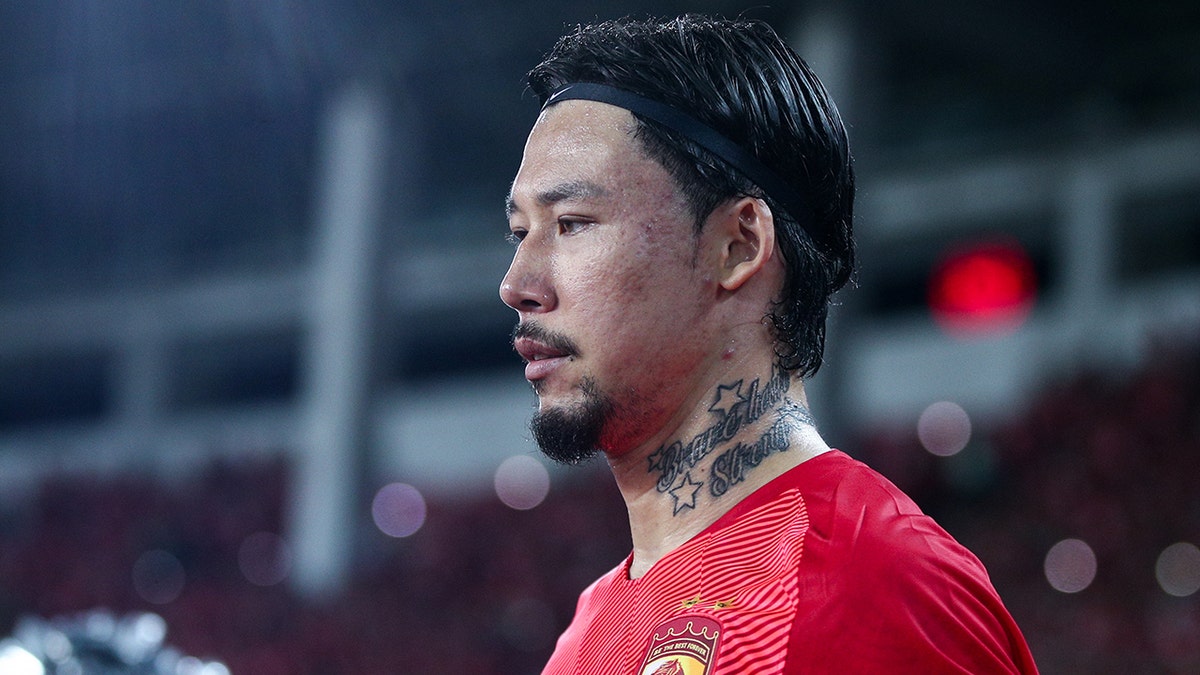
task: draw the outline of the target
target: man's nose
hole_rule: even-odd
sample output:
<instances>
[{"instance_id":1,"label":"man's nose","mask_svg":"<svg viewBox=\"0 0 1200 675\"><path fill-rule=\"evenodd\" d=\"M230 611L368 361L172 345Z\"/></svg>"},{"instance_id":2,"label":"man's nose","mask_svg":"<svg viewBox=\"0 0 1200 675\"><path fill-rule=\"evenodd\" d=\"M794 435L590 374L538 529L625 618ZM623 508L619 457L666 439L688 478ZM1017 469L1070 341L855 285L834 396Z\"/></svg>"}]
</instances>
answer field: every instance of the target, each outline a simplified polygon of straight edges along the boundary
<instances>
[{"instance_id":1,"label":"man's nose","mask_svg":"<svg viewBox=\"0 0 1200 675\"><path fill-rule=\"evenodd\" d=\"M554 308L557 301L549 275L544 265L538 263L529 255L518 249L508 270L500 285L500 295L505 304L519 312L547 312Z\"/></svg>"}]
</instances>

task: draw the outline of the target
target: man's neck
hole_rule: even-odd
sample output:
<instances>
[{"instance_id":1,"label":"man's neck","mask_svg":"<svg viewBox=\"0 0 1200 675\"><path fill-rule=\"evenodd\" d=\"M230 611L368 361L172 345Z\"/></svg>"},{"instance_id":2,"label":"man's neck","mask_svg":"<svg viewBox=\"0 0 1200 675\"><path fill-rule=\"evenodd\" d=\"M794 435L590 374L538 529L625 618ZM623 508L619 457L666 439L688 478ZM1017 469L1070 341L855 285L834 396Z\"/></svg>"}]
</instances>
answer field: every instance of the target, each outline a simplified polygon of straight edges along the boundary
<instances>
[{"instance_id":1,"label":"man's neck","mask_svg":"<svg viewBox=\"0 0 1200 675\"><path fill-rule=\"evenodd\" d=\"M713 523L747 495L798 464L829 449L816 433L805 399L802 381L777 368L761 375L728 376L700 398L701 403L664 442L650 444L609 461L628 508L635 555L629 576L637 579L657 561Z\"/></svg>"}]
</instances>

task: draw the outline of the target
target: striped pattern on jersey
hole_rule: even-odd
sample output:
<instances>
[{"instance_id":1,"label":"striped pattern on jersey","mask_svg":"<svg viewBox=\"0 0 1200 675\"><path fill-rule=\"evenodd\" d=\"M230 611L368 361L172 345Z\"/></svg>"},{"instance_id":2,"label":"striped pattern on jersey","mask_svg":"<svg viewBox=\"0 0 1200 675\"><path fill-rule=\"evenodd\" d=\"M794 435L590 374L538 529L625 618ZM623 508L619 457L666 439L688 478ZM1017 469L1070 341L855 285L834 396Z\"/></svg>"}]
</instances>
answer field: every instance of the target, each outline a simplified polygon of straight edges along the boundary
<instances>
[{"instance_id":1,"label":"striped pattern on jersey","mask_svg":"<svg viewBox=\"0 0 1200 675\"><path fill-rule=\"evenodd\" d=\"M544 675L712 675L716 673L753 673L767 675L782 673L787 654L787 644L799 599L797 571L808 526L808 513L799 489L784 490L768 503L746 509L735 507L713 525L659 561L640 579L628 580L629 559L597 581L581 595L574 620L560 639ZM700 617L696 624L710 625L705 618L720 626L714 654L646 661L657 636L664 635L663 627L684 617Z\"/></svg>"}]
</instances>

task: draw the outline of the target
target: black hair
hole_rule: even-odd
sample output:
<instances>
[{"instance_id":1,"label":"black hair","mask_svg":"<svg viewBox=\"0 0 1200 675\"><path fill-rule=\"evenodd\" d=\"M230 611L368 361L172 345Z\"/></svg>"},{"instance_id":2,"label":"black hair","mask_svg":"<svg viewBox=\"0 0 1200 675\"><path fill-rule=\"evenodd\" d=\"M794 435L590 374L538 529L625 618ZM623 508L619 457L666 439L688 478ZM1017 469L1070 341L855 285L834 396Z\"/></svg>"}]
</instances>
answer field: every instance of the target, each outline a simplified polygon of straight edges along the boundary
<instances>
[{"instance_id":1,"label":"black hair","mask_svg":"<svg viewBox=\"0 0 1200 675\"><path fill-rule=\"evenodd\" d=\"M854 176L848 140L840 115L817 77L768 24L688 15L667 21L622 19L583 26L560 38L547 57L526 76L529 86L544 104L549 95L566 84L588 82L609 85L675 107L695 117L749 151L806 199L809 213L792 214L726 162L668 128L637 115L636 135L645 151L672 175L695 217L698 229L717 206L732 198L751 196L765 199L775 218L777 243L786 267L785 282L768 315L779 367L804 377L814 374L822 363L829 298L850 280L855 260L852 227Z\"/></svg>"}]
</instances>

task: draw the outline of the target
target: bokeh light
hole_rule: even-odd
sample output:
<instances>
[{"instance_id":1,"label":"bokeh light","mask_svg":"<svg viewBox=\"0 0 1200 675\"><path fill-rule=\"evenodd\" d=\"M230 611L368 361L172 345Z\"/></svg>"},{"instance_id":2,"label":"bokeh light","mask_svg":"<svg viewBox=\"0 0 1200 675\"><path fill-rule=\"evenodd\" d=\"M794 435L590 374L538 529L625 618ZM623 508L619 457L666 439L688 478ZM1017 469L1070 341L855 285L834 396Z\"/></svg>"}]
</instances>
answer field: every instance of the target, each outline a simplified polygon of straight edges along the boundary
<instances>
[{"instance_id":1,"label":"bokeh light","mask_svg":"<svg viewBox=\"0 0 1200 675\"><path fill-rule=\"evenodd\" d=\"M1094 581L1097 570L1097 561L1094 551L1086 542L1078 539L1065 539L1052 546L1045 557L1044 570L1047 580L1054 589L1064 593L1076 593L1085 589Z\"/></svg>"},{"instance_id":2,"label":"bokeh light","mask_svg":"<svg viewBox=\"0 0 1200 675\"><path fill-rule=\"evenodd\" d=\"M121 621L121 628L120 632L123 637L123 642L127 648L148 651L153 649L163 644L167 633L167 625L165 619L156 613L146 612L133 615Z\"/></svg>"},{"instance_id":3,"label":"bokeh light","mask_svg":"<svg viewBox=\"0 0 1200 675\"><path fill-rule=\"evenodd\" d=\"M420 491L410 485L398 482L385 485L376 493L372 506L372 513L375 524L386 535L397 538L407 537L417 532L424 524L427 513L426 501Z\"/></svg>"},{"instance_id":4,"label":"bokeh light","mask_svg":"<svg viewBox=\"0 0 1200 675\"><path fill-rule=\"evenodd\" d=\"M9 675L44 675L45 670L39 659L30 652L11 641L0 642L0 672Z\"/></svg>"},{"instance_id":5,"label":"bokeh light","mask_svg":"<svg viewBox=\"0 0 1200 675\"><path fill-rule=\"evenodd\" d=\"M1155 568L1156 577L1161 588L1170 595L1178 597L1187 597L1200 590L1200 548L1188 542L1179 542L1166 547L1158 557Z\"/></svg>"},{"instance_id":6,"label":"bokeh light","mask_svg":"<svg viewBox=\"0 0 1200 675\"><path fill-rule=\"evenodd\" d=\"M270 532L257 532L245 538L239 548L238 555L239 568L246 579L253 584L260 586L271 586L281 583L290 575L292 559L290 548L282 537Z\"/></svg>"},{"instance_id":7,"label":"bokeh light","mask_svg":"<svg viewBox=\"0 0 1200 675\"><path fill-rule=\"evenodd\" d=\"M186 582L186 577L183 565L177 557L168 551L156 549L144 552L134 564L132 572L134 589L143 600L153 604L166 604L172 602L181 594Z\"/></svg>"},{"instance_id":8,"label":"bokeh light","mask_svg":"<svg viewBox=\"0 0 1200 675\"><path fill-rule=\"evenodd\" d=\"M929 304L935 319L942 328L953 335L1000 334L1011 332L1024 322L1035 302L1037 291L1037 282L1032 259L1017 241L1004 241L977 242L948 250L935 268L930 279Z\"/></svg>"},{"instance_id":9,"label":"bokeh light","mask_svg":"<svg viewBox=\"0 0 1200 675\"><path fill-rule=\"evenodd\" d=\"M972 427L969 416L963 408L954 402L942 401L928 406L919 417L917 428L919 440L924 448L932 454L944 457L955 455L965 448L970 439Z\"/></svg>"},{"instance_id":10,"label":"bokeh light","mask_svg":"<svg viewBox=\"0 0 1200 675\"><path fill-rule=\"evenodd\" d=\"M231 675L229 669L223 664L219 662L206 662L195 657L185 656L179 660L175 668L176 672L180 675Z\"/></svg>"},{"instance_id":11,"label":"bokeh light","mask_svg":"<svg viewBox=\"0 0 1200 675\"><path fill-rule=\"evenodd\" d=\"M509 507L520 510L528 510L540 505L548 495L549 487L549 474L544 465L536 459L527 455L517 455L505 459L497 468L494 479L495 490L501 501Z\"/></svg>"}]
</instances>

